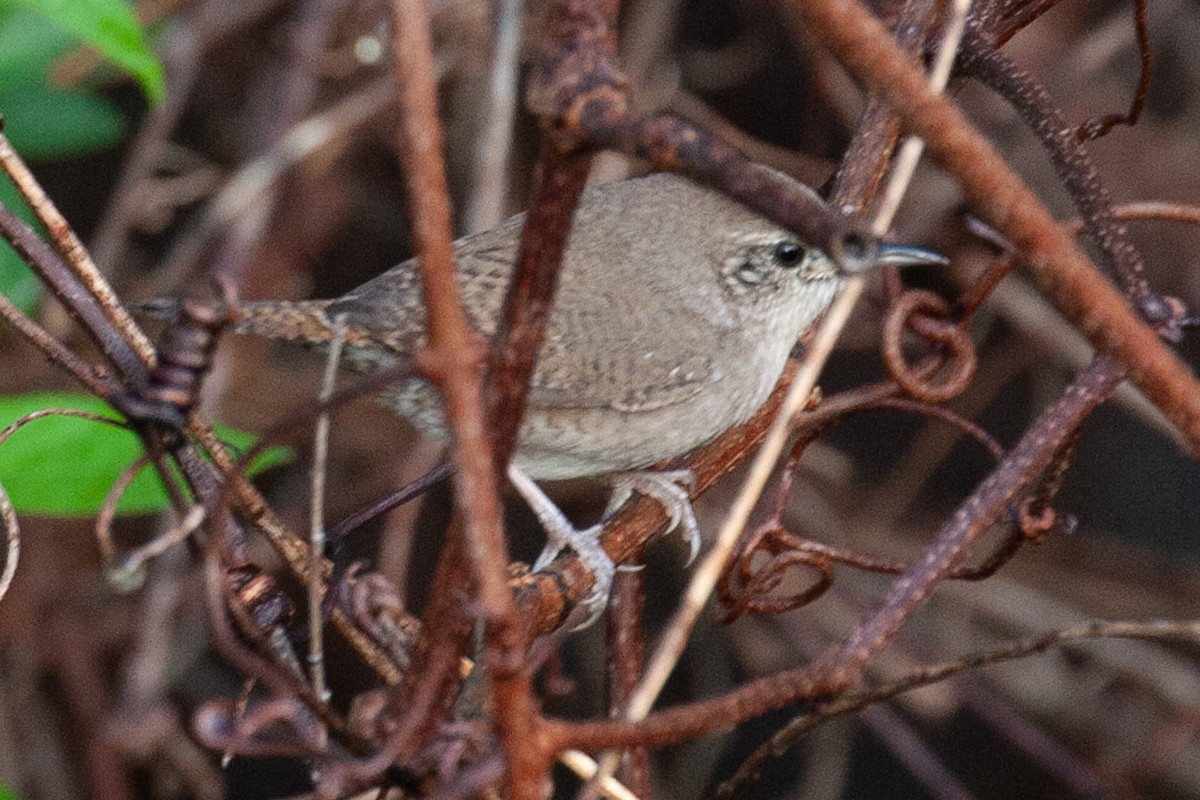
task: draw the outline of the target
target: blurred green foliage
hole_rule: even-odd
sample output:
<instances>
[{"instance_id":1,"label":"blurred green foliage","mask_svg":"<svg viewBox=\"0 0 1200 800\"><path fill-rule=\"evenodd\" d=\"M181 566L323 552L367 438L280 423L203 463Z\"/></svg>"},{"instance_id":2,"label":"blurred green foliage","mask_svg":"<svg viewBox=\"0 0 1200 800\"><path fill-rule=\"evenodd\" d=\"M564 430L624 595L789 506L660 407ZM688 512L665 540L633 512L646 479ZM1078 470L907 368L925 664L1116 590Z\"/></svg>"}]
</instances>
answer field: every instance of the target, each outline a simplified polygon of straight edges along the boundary
<instances>
[{"instance_id":1,"label":"blurred green foliage","mask_svg":"<svg viewBox=\"0 0 1200 800\"><path fill-rule=\"evenodd\" d=\"M116 106L85 87L51 87L48 73L55 59L84 43L94 46L106 57L135 76L152 102L161 100L164 82L162 66L147 45L141 30L124 0L0 0L0 113L4 117L6 135L23 158L31 162L65 159L103 150L117 143L126 130L126 121ZM8 246L0 246L0 292L25 311L32 311L41 295L40 285L17 255ZM7 181L0 181L0 202L33 225L33 216Z\"/></svg>"},{"instance_id":2,"label":"blurred green foliage","mask_svg":"<svg viewBox=\"0 0 1200 800\"><path fill-rule=\"evenodd\" d=\"M68 41L76 38L95 48L107 59L131 74L139 83L150 100L156 104L162 100L165 84L163 67L147 43L139 24L126 0L0 0L0 10L24 8L42 18L42 29L48 29L44 35L51 38L57 30L69 33ZM36 57L42 53L46 39L38 36L26 51ZM52 21L53 25L45 25L46 20Z\"/></svg>"},{"instance_id":3,"label":"blurred green foliage","mask_svg":"<svg viewBox=\"0 0 1200 800\"><path fill-rule=\"evenodd\" d=\"M50 416L32 421L0 446L0 480L18 513L63 517L84 517L96 514L115 479L143 453L139 439L126 429L76 417ZM33 393L0 397L0 428L30 413L47 408L68 408L120 419L105 402L88 395L70 393ZM126 515L154 512L168 508L168 499L157 474L150 466L142 471L124 493L117 512ZM295 454L289 447L269 447L254 459L247 473L252 475L291 460ZM236 452L245 452L255 441L254 435L217 424L216 432Z\"/></svg>"}]
</instances>

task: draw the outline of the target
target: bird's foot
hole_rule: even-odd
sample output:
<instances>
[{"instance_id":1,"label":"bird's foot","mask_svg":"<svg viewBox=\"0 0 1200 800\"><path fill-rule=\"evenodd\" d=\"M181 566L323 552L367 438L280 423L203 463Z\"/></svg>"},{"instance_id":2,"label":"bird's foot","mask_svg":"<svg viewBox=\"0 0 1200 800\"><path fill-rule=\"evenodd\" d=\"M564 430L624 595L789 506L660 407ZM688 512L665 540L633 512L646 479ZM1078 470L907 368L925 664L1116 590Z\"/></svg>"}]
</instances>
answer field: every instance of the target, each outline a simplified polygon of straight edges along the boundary
<instances>
[{"instance_id":1,"label":"bird's foot","mask_svg":"<svg viewBox=\"0 0 1200 800\"><path fill-rule=\"evenodd\" d=\"M566 546L575 551L581 563L594 577L592 589L573 610L567 624L571 630L580 630L593 624L606 608L616 567L599 542L602 525L597 525L581 530L576 528L532 479L517 467L510 464L508 474L510 480L535 513L547 534L548 543L533 565L533 572L544 570Z\"/></svg>"},{"instance_id":2,"label":"bird's foot","mask_svg":"<svg viewBox=\"0 0 1200 800\"><path fill-rule=\"evenodd\" d=\"M612 477L613 492L604 515L605 520L611 516L636 492L659 502L667 512L670 521L665 533L677 530L690 548L686 565L690 565L698 555L701 542L698 523L690 498L690 491L695 485L695 476L690 470L658 471L620 473Z\"/></svg>"}]
</instances>

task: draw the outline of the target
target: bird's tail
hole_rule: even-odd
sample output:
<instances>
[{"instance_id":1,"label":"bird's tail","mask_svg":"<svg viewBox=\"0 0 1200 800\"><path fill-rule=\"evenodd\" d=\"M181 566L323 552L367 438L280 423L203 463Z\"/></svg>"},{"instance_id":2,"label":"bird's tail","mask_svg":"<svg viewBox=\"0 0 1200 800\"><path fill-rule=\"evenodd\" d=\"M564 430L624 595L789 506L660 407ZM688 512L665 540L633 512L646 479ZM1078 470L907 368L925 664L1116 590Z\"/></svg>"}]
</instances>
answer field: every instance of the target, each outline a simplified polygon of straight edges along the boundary
<instances>
[{"instance_id":1,"label":"bird's tail","mask_svg":"<svg viewBox=\"0 0 1200 800\"><path fill-rule=\"evenodd\" d=\"M332 325L325 313L330 300L282 301L271 301L238 302L231 315L231 330L236 333L262 336L270 339L293 341L305 343L326 343L332 338ZM165 297L151 300L136 305L136 310L150 318L173 324L179 320L181 309L181 300L177 297Z\"/></svg>"},{"instance_id":2,"label":"bird's tail","mask_svg":"<svg viewBox=\"0 0 1200 800\"><path fill-rule=\"evenodd\" d=\"M239 333L257 335L272 339L317 344L328 343L333 335L333 324L325 312L331 301L327 300L306 300L302 301L259 301L243 302L238 305L233 329Z\"/></svg>"}]
</instances>

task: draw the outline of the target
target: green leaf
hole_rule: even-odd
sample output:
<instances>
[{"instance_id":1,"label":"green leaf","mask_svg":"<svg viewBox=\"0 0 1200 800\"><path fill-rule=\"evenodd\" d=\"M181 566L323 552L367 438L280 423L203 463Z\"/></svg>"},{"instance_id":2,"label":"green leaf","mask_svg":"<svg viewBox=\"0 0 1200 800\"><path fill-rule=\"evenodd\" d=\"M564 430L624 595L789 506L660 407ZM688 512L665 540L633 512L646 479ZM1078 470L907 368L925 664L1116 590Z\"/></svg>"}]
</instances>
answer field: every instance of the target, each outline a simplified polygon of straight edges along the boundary
<instances>
[{"instance_id":1,"label":"green leaf","mask_svg":"<svg viewBox=\"0 0 1200 800\"><path fill-rule=\"evenodd\" d=\"M114 105L99 97L78 91L50 89L35 84L19 83L0 87L0 106L5 118L5 132L16 150L28 161L65 159L108 148L117 143L123 135L126 125L124 117Z\"/></svg>"},{"instance_id":2,"label":"green leaf","mask_svg":"<svg viewBox=\"0 0 1200 800\"><path fill-rule=\"evenodd\" d=\"M29 314L35 309L43 293L43 289L41 283L17 253L5 242L0 242L0 292L21 310ZM0 181L0 203L30 224L34 224L34 216L25 204L16 189L8 181Z\"/></svg>"},{"instance_id":3,"label":"green leaf","mask_svg":"<svg viewBox=\"0 0 1200 800\"><path fill-rule=\"evenodd\" d=\"M5 0L0 0L0 87L7 86L17 83L45 84L47 71L53 60L78 40L64 29L56 25L47 25L44 16L19 8L5 7Z\"/></svg>"},{"instance_id":4,"label":"green leaf","mask_svg":"<svg viewBox=\"0 0 1200 800\"><path fill-rule=\"evenodd\" d=\"M72 417L52 416L34 420L0 445L0 481L8 492L18 513L65 517L84 517L96 514L114 480L143 453L140 441L132 432L103 423ZM5 426L33 411L49 408L71 408L118 419L118 415L105 403L88 395L69 393L34 393L0 396L0 426ZM145 468L127 489L117 509L123 515L151 513L168 508L169 500L153 467ZM247 472L252 475L291 460L295 453L288 447L270 447L256 458ZM255 435L216 425L217 434L239 453L252 445Z\"/></svg>"},{"instance_id":5,"label":"green leaf","mask_svg":"<svg viewBox=\"0 0 1200 800\"><path fill-rule=\"evenodd\" d=\"M20 800L19 795L5 783L0 782L0 800Z\"/></svg>"},{"instance_id":6,"label":"green leaf","mask_svg":"<svg viewBox=\"0 0 1200 800\"><path fill-rule=\"evenodd\" d=\"M161 64L148 45L138 23L125 0L6 0L38 12L95 47L110 60L130 73L137 79L151 101L156 104L161 102L165 87L164 71Z\"/></svg>"}]
</instances>

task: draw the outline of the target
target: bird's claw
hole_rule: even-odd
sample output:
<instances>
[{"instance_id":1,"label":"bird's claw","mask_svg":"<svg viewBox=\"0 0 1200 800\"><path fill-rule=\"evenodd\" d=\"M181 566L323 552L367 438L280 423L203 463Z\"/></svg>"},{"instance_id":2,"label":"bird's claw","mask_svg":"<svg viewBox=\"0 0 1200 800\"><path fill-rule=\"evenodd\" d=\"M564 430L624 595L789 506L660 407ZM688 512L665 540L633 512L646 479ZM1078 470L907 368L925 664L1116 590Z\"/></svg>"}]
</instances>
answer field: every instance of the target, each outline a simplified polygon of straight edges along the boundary
<instances>
[{"instance_id":1,"label":"bird's claw","mask_svg":"<svg viewBox=\"0 0 1200 800\"><path fill-rule=\"evenodd\" d=\"M584 629L594 624L607 607L613 581L617 567L601 546L599 540L602 524L581 530L573 528L553 530L546 528L549 540L533 566L533 572L542 571L552 563L565 547L570 547L576 554L580 562L593 577L593 584L587 595L581 599L572 611L566 623L568 630L575 631Z\"/></svg>"},{"instance_id":2,"label":"bird's claw","mask_svg":"<svg viewBox=\"0 0 1200 800\"><path fill-rule=\"evenodd\" d=\"M598 541L603 524L580 530L575 528L556 506L529 477L514 466L510 466L509 476L514 485L530 505L547 533L548 543L532 566L535 573L546 569L565 548L570 547L577 555L581 564L594 576L593 587L572 612L568 622L571 631L591 626L606 608L616 570L635 571L643 566L617 567ZM657 500L663 506L670 518L667 533L678 529L689 546L688 564L695 560L700 548L699 526L688 494L695 481L693 473L688 470L662 472L633 472L619 474L612 479L613 492L604 516L609 519L635 492Z\"/></svg>"},{"instance_id":3,"label":"bird's claw","mask_svg":"<svg viewBox=\"0 0 1200 800\"><path fill-rule=\"evenodd\" d=\"M528 476L514 465L510 465L508 472L510 480L518 491L527 501L547 533L548 543L533 565L533 572L539 572L549 566L564 548L569 547L577 553L580 563L593 575L593 585L587 596L582 599L571 613L567 623L570 630L577 630L591 626L606 608L616 567L599 542L601 524L582 530L575 528L562 512ZM582 618L582 622L575 623L575 618Z\"/></svg>"},{"instance_id":4,"label":"bird's claw","mask_svg":"<svg viewBox=\"0 0 1200 800\"><path fill-rule=\"evenodd\" d=\"M647 471L623 473L614 476L612 480L613 492L604 515L606 519L611 516L636 492L660 502L670 519L666 533L678 530L689 547L689 554L685 567L693 563L699 552L701 541L698 522L690 498L690 490L694 488L695 476L689 469L659 472Z\"/></svg>"}]
</instances>

